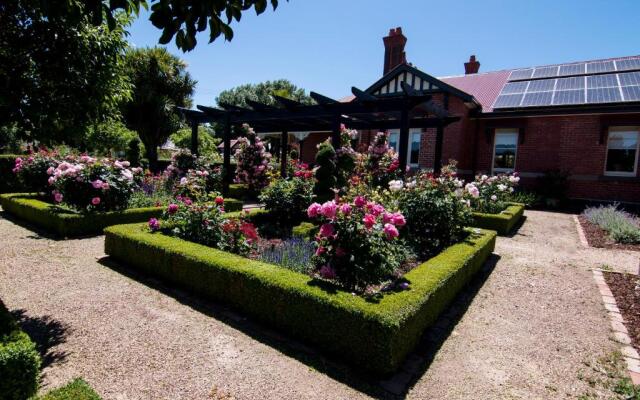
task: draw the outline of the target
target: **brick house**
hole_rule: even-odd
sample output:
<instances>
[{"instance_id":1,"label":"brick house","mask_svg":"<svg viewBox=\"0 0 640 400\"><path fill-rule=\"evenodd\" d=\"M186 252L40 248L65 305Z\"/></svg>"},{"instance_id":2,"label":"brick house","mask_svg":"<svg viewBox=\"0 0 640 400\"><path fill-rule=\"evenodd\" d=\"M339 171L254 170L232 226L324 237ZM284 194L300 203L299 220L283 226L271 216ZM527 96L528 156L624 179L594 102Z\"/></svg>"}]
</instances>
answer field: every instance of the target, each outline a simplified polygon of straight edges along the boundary
<instances>
[{"instance_id":1,"label":"brick house","mask_svg":"<svg viewBox=\"0 0 640 400\"><path fill-rule=\"evenodd\" d=\"M454 158L462 174L470 177L479 173L520 172L524 187L535 187L538 178L551 170L565 171L568 175L568 197L576 199L610 200L640 204L640 169L637 162L640 149L640 56L590 61L480 73L480 62L473 56L464 65L465 75L436 78L407 63L404 48L407 40L400 27L392 30L384 39L384 76L365 91L378 96L393 96L401 92L400 82L406 82L415 89L432 95L434 100L460 119L444 129L441 163ZM432 168L434 163L436 128L416 129L410 131L407 164L414 168ZM312 162L317 144L329 137L329 132L313 132L301 142L301 157L307 162ZM360 146L364 149L375 132L361 131ZM390 144L397 148L399 135L397 131L390 132ZM352 101L351 97L340 101Z\"/></svg>"}]
</instances>

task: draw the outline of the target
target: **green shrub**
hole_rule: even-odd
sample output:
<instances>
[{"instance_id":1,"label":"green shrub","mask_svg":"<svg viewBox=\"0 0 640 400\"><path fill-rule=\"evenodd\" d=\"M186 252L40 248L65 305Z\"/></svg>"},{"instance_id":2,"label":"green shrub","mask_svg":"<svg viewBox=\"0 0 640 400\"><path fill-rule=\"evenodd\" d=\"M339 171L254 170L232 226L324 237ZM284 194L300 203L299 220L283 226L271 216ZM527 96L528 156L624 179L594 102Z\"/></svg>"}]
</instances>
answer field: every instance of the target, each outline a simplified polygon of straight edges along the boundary
<instances>
[{"instance_id":1,"label":"green shrub","mask_svg":"<svg viewBox=\"0 0 640 400\"><path fill-rule=\"evenodd\" d=\"M638 219L630 214L619 209L617 204L605 206L593 207L587 208L584 212L584 216L592 223L597 225L606 231L613 240L618 243L629 244L633 244L640 243L640 223Z\"/></svg>"},{"instance_id":2,"label":"green shrub","mask_svg":"<svg viewBox=\"0 0 640 400\"><path fill-rule=\"evenodd\" d=\"M54 205L41 200L37 195L22 193L0 194L0 204L5 211L19 218L61 237L68 237L101 234L103 229L107 226L118 224L147 221L151 218L161 216L162 208L154 207L131 209L120 211L103 212L87 214L81 214Z\"/></svg>"},{"instance_id":3,"label":"green shrub","mask_svg":"<svg viewBox=\"0 0 640 400\"><path fill-rule=\"evenodd\" d=\"M528 207L534 207L540 205L542 202L542 197L538 194L534 192L528 191L517 191L510 194L507 200L512 203L518 203L523 204Z\"/></svg>"},{"instance_id":4,"label":"green shrub","mask_svg":"<svg viewBox=\"0 0 640 400\"><path fill-rule=\"evenodd\" d=\"M37 398L36 400L101 400L100 396L82 379L78 378L64 386L53 390L44 395Z\"/></svg>"},{"instance_id":5,"label":"green shrub","mask_svg":"<svg viewBox=\"0 0 640 400\"><path fill-rule=\"evenodd\" d=\"M437 317L478 270L493 250L495 243L495 233L486 231L469 235L465 241L454 245L407 273L404 277L410 284L410 289L383 296L377 301L371 301L305 275L277 266L253 260L168 236L149 233L143 223L110 227L105 230L105 252L115 259L197 295L224 302L267 324L316 345L329 353L335 354L363 369L379 374L387 374L396 370L410 351L415 347L424 331Z\"/></svg>"},{"instance_id":6,"label":"green shrub","mask_svg":"<svg viewBox=\"0 0 640 400\"><path fill-rule=\"evenodd\" d=\"M0 395L3 400L24 400L35 394L38 387L38 379L40 370L41 360L35 344L25 332L21 331L4 304L0 300Z\"/></svg>"},{"instance_id":7,"label":"green shrub","mask_svg":"<svg viewBox=\"0 0 640 400\"><path fill-rule=\"evenodd\" d=\"M17 175L12 171L15 166L15 159L20 156L17 155L3 154L0 157L0 193L7 193L25 191L22 186Z\"/></svg>"},{"instance_id":8,"label":"green shrub","mask_svg":"<svg viewBox=\"0 0 640 400\"><path fill-rule=\"evenodd\" d=\"M246 199L249 195L249 190L247 185L245 184L230 184L229 187L229 191L228 196L232 198L241 200Z\"/></svg>"},{"instance_id":9,"label":"green shrub","mask_svg":"<svg viewBox=\"0 0 640 400\"><path fill-rule=\"evenodd\" d=\"M126 159L130 162L133 167L137 167L140 166L142 152L140 147L141 145L139 138L135 137L129 141L127 145L127 149L125 155Z\"/></svg>"},{"instance_id":10,"label":"green shrub","mask_svg":"<svg viewBox=\"0 0 640 400\"><path fill-rule=\"evenodd\" d=\"M306 214L306 210L313 200L313 189L314 185L313 180L296 177L289 179L279 179L272 181L270 185L261 192L259 199L264 204L264 208L274 217L273 223L282 227L285 231L289 230L296 224L303 220Z\"/></svg>"},{"instance_id":11,"label":"green shrub","mask_svg":"<svg viewBox=\"0 0 640 400\"><path fill-rule=\"evenodd\" d=\"M310 222L303 222L292 229L292 235L296 237L300 237L308 240L312 240L318 232L319 228L320 227Z\"/></svg>"},{"instance_id":12,"label":"green shrub","mask_svg":"<svg viewBox=\"0 0 640 400\"><path fill-rule=\"evenodd\" d=\"M331 143L327 140L319 145L315 160L317 167L315 175L316 179L316 183L314 188L314 192L317 197L317 200L322 202L333 198L334 194L333 189L337 187L337 178L336 153Z\"/></svg>"},{"instance_id":13,"label":"green shrub","mask_svg":"<svg viewBox=\"0 0 640 400\"><path fill-rule=\"evenodd\" d=\"M505 210L497 214L483 213L473 212L473 221L472 226L484 229L492 230L496 231L499 235L507 235L511 232L521 219L524 214L525 205L514 203L510 203Z\"/></svg>"}]
</instances>

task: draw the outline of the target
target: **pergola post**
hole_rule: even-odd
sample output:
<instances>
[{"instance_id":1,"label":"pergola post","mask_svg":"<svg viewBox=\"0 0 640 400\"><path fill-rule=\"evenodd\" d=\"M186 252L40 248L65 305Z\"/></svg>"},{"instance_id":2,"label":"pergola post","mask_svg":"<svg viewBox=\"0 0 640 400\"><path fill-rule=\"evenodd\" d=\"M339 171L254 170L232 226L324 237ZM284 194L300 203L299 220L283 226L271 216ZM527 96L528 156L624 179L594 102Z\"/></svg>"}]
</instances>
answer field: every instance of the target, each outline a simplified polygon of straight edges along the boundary
<instances>
[{"instance_id":1,"label":"pergola post","mask_svg":"<svg viewBox=\"0 0 640 400\"><path fill-rule=\"evenodd\" d=\"M197 156L199 154L198 145L198 128L199 124L197 119L194 117L191 121L191 153Z\"/></svg>"},{"instance_id":2,"label":"pergola post","mask_svg":"<svg viewBox=\"0 0 640 400\"><path fill-rule=\"evenodd\" d=\"M280 174L281 172L281 177L286 178L287 176L287 159L288 137L288 131L284 130L283 130L281 134L281 169Z\"/></svg>"},{"instance_id":3,"label":"pergola post","mask_svg":"<svg viewBox=\"0 0 640 400\"><path fill-rule=\"evenodd\" d=\"M227 117L224 124L223 143L223 196L227 196L229 192L229 185L231 182L232 172L230 168L231 146L231 132L232 128L229 117Z\"/></svg>"},{"instance_id":4,"label":"pergola post","mask_svg":"<svg viewBox=\"0 0 640 400\"><path fill-rule=\"evenodd\" d=\"M444 128L442 123L437 125L434 160L434 164L433 168L435 173L439 173L441 170L442 164L441 160L442 156L443 140L443 132Z\"/></svg>"},{"instance_id":5,"label":"pergola post","mask_svg":"<svg viewBox=\"0 0 640 400\"><path fill-rule=\"evenodd\" d=\"M339 115L335 115L333 120L332 127L332 145L336 150L341 147L340 128L341 124L340 117Z\"/></svg>"},{"instance_id":6,"label":"pergola post","mask_svg":"<svg viewBox=\"0 0 640 400\"><path fill-rule=\"evenodd\" d=\"M399 136L399 167L402 174L406 173L408 154L409 130L409 112L407 106L408 105L404 105L401 111L400 131Z\"/></svg>"}]
</instances>

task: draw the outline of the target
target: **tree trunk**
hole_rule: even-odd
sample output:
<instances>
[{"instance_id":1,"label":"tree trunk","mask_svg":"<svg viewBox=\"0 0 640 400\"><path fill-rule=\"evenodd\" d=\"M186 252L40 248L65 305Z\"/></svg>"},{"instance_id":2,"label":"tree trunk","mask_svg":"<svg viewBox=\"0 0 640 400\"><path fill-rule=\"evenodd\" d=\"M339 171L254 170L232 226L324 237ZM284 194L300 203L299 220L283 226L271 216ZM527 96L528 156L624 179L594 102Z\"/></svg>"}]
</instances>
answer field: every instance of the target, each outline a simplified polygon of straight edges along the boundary
<instances>
[{"instance_id":1,"label":"tree trunk","mask_svg":"<svg viewBox=\"0 0 640 400\"><path fill-rule=\"evenodd\" d=\"M157 145L154 143L148 143L144 142L145 148L146 156L149 162L149 168L152 173L160 172L158 164L158 156Z\"/></svg>"}]
</instances>

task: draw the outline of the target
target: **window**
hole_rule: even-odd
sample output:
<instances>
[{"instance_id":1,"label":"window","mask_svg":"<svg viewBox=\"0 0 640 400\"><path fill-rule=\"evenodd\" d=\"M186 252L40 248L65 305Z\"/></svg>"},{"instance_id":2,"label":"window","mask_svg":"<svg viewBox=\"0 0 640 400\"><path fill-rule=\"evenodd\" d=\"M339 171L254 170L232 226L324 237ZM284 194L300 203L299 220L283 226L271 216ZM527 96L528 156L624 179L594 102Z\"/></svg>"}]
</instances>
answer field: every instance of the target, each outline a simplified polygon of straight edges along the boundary
<instances>
[{"instance_id":1,"label":"window","mask_svg":"<svg viewBox=\"0 0 640 400\"><path fill-rule=\"evenodd\" d=\"M413 167L418 167L419 163L421 133L421 129L411 129L409 135L409 140L408 157L407 164ZM398 130L391 130L389 134L389 147L394 149L398 154L400 149L399 145L400 139Z\"/></svg>"},{"instance_id":2,"label":"window","mask_svg":"<svg viewBox=\"0 0 640 400\"><path fill-rule=\"evenodd\" d=\"M517 151L518 135L518 129L496 129L495 133L493 163L493 172L512 172L515 168Z\"/></svg>"},{"instance_id":3,"label":"window","mask_svg":"<svg viewBox=\"0 0 640 400\"><path fill-rule=\"evenodd\" d=\"M624 176L635 176L638 160L640 128L636 127L617 127L610 128L607 143L607 150L605 166L605 175Z\"/></svg>"}]
</instances>

